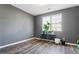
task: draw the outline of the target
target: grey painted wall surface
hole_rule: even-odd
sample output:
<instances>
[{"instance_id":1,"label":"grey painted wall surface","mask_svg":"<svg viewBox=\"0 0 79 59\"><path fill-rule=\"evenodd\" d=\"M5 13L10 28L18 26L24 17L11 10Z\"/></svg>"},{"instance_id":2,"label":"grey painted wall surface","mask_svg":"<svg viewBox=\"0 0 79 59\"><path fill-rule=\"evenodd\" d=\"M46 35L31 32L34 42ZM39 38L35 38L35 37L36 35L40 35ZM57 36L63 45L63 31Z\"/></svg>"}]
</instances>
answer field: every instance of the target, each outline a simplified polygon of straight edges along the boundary
<instances>
[{"instance_id":1,"label":"grey painted wall surface","mask_svg":"<svg viewBox=\"0 0 79 59\"><path fill-rule=\"evenodd\" d=\"M34 22L33 24L33 19L34 19L32 15L29 14L24 12L24 11L19 10L19 9L14 7L10 5L0 5L0 46L15 42L22 40L27 38L32 37L34 31L33 26Z\"/></svg>"},{"instance_id":2,"label":"grey painted wall surface","mask_svg":"<svg viewBox=\"0 0 79 59\"><path fill-rule=\"evenodd\" d=\"M42 21L42 17L50 15L54 15L60 13L62 13L62 27L63 31L61 32L55 32L56 35L61 38L64 37L65 37L66 41L68 42L75 43L77 38L79 37L79 6L76 7L65 9L58 11L48 13L41 15L36 16L35 19L35 36L38 37L39 37L41 32L42 32L42 26L41 28Z\"/></svg>"}]
</instances>

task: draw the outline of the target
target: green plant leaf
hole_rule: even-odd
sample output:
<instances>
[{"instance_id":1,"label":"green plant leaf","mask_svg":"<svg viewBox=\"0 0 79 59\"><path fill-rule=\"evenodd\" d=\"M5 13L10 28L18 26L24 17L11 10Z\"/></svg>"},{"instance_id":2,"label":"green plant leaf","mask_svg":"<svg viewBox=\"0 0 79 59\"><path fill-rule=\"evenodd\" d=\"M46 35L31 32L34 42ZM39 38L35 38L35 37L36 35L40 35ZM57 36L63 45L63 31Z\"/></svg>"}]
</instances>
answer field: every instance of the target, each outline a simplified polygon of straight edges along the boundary
<instances>
[{"instance_id":1,"label":"green plant leaf","mask_svg":"<svg viewBox=\"0 0 79 59\"><path fill-rule=\"evenodd\" d=\"M45 23L43 28L45 32L48 32L49 30L50 25L49 27L50 23L48 21L46 24Z\"/></svg>"},{"instance_id":2,"label":"green plant leaf","mask_svg":"<svg viewBox=\"0 0 79 59\"><path fill-rule=\"evenodd\" d=\"M79 39L77 39L77 44L79 44Z\"/></svg>"}]
</instances>

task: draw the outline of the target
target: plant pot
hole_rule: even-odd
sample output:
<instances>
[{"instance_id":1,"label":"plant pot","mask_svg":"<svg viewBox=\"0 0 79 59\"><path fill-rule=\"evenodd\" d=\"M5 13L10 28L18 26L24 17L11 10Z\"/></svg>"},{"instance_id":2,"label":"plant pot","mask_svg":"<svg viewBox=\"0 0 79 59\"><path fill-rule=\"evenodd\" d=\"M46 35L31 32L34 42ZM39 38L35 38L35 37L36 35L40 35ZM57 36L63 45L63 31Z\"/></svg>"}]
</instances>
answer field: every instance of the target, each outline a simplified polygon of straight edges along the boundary
<instances>
[{"instance_id":1,"label":"plant pot","mask_svg":"<svg viewBox=\"0 0 79 59\"><path fill-rule=\"evenodd\" d=\"M61 40L61 44L64 45L65 45L65 41L63 40Z\"/></svg>"},{"instance_id":2,"label":"plant pot","mask_svg":"<svg viewBox=\"0 0 79 59\"><path fill-rule=\"evenodd\" d=\"M60 39L59 38L55 38L55 42L56 44L60 44Z\"/></svg>"}]
</instances>

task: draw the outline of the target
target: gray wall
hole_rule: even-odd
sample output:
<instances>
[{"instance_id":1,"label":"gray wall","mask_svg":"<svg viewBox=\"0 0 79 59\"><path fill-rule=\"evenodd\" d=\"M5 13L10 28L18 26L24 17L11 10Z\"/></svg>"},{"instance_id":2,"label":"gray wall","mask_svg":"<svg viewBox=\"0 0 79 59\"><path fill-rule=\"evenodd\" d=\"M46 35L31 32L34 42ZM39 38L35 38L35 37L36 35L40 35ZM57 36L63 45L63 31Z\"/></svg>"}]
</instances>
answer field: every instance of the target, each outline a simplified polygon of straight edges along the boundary
<instances>
[{"instance_id":1,"label":"gray wall","mask_svg":"<svg viewBox=\"0 0 79 59\"><path fill-rule=\"evenodd\" d=\"M61 32L55 32L56 35L60 38L65 37L67 42L75 43L77 38L79 38L79 6L71 8L70 8L57 11L48 13L41 15L36 16L35 19L35 36L38 37L39 37L41 32L42 32L42 26L41 28L42 21L42 17L50 15L54 15L58 13L62 13L62 27L63 31Z\"/></svg>"},{"instance_id":2,"label":"gray wall","mask_svg":"<svg viewBox=\"0 0 79 59\"><path fill-rule=\"evenodd\" d=\"M26 39L27 38L32 37L34 31L33 26L33 18L35 18L31 15L23 11L22 11L19 9L10 5L0 5L0 46L15 42Z\"/></svg>"}]
</instances>

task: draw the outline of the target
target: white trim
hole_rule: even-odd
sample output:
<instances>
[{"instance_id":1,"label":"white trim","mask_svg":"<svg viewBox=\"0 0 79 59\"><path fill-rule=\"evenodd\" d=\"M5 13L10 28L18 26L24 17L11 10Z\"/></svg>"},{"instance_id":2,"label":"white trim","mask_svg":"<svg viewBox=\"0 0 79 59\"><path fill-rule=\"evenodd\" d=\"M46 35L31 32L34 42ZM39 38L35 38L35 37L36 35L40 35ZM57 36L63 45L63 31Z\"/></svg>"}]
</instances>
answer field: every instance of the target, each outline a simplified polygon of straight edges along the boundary
<instances>
[{"instance_id":1,"label":"white trim","mask_svg":"<svg viewBox=\"0 0 79 59\"><path fill-rule=\"evenodd\" d=\"M77 46L77 44L71 43L65 43L68 45Z\"/></svg>"},{"instance_id":2,"label":"white trim","mask_svg":"<svg viewBox=\"0 0 79 59\"><path fill-rule=\"evenodd\" d=\"M10 46L21 43L31 39L35 39L34 38L31 38L23 40L17 42L11 43L6 45L0 46L0 49Z\"/></svg>"}]
</instances>

